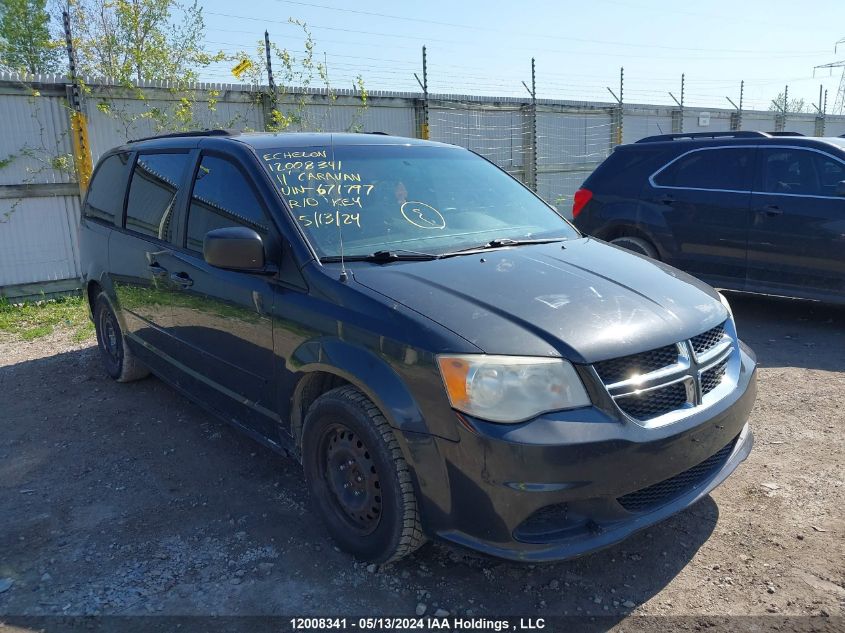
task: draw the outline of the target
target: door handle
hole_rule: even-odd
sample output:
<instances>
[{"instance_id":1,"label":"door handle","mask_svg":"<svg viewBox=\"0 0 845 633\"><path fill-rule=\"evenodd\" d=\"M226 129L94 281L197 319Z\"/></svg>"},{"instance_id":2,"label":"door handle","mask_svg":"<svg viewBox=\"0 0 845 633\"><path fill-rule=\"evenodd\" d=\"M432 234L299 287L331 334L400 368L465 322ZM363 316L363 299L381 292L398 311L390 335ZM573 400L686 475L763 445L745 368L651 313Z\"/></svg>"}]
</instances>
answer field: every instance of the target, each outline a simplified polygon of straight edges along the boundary
<instances>
[{"instance_id":1,"label":"door handle","mask_svg":"<svg viewBox=\"0 0 845 633\"><path fill-rule=\"evenodd\" d=\"M775 205L767 205L757 210L758 212L769 216L775 216L783 214L783 210L779 206Z\"/></svg>"},{"instance_id":2,"label":"door handle","mask_svg":"<svg viewBox=\"0 0 845 633\"><path fill-rule=\"evenodd\" d=\"M183 272L179 272L177 273L172 273L170 276L170 280L177 285L183 288L190 287L193 283L193 281L187 273Z\"/></svg>"},{"instance_id":3,"label":"door handle","mask_svg":"<svg viewBox=\"0 0 845 633\"><path fill-rule=\"evenodd\" d=\"M675 198L669 195L665 195L658 199L658 201L662 204L667 205L671 205L675 202Z\"/></svg>"},{"instance_id":4,"label":"door handle","mask_svg":"<svg viewBox=\"0 0 845 633\"><path fill-rule=\"evenodd\" d=\"M161 278L165 277L168 271L156 262L148 264L148 270L154 277Z\"/></svg>"}]
</instances>

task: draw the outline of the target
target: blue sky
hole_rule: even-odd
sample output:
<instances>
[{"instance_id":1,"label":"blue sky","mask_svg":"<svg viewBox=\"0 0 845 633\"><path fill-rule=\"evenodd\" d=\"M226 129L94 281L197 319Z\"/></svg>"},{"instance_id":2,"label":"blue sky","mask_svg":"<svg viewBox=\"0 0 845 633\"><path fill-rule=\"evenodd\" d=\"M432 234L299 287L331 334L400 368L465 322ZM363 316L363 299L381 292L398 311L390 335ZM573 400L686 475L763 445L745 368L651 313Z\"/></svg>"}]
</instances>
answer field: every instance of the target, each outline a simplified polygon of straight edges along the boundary
<instances>
[{"instance_id":1,"label":"blue sky","mask_svg":"<svg viewBox=\"0 0 845 633\"><path fill-rule=\"evenodd\" d=\"M286 23L291 16L309 24L319 54L327 60L333 85L347 88L359 72L369 89L418 90L413 73L420 73L422 44L427 44L430 92L525 96L521 81L530 79L530 57L536 57L538 97L609 101L606 86L618 87L620 65L625 67L625 102L672 103L669 91L679 98L681 73L686 73L686 104L690 107L730 107L724 96L738 101L740 79L745 79L745 109L768 109L770 100L788 84L790 96L817 102L820 83L829 90L828 112L833 104L842 70L813 72L813 66L845 58L845 44L834 54L834 42L845 37L845 0L815 0L811 3L779 0L709 0L705 2L658 2L646 0L602 0L513 2L440 0L380 2L363 0L354 3L331 0L264 0L246 1L200 0L205 15L207 48L232 52L240 48L252 49L267 27L274 41L296 54L304 50L301 30ZM226 66L216 66L203 77L209 81L237 82Z\"/></svg>"}]
</instances>

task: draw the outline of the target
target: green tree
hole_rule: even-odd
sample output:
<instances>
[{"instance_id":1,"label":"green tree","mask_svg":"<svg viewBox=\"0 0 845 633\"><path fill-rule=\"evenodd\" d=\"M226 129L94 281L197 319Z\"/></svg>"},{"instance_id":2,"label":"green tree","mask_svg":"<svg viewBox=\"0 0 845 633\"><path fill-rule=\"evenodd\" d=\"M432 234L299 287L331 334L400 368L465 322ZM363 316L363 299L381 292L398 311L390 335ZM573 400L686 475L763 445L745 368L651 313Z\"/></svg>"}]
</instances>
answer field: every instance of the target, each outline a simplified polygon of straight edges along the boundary
<instances>
[{"instance_id":1,"label":"green tree","mask_svg":"<svg viewBox=\"0 0 845 633\"><path fill-rule=\"evenodd\" d=\"M195 0L189 4L182 4L174 0L69 0L75 48L81 73L90 77L108 78L120 85L133 87L146 80L164 81L179 87L197 80L199 70L225 58L222 53L208 53L203 49L204 23L202 11Z\"/></svg>"},{"instance_id":2,"label":"green tree","mask_svg":"<svg viewBox=\"0 0 845 633\"><path fill-rule=\"evenodd\" d=\"M787 103L784 92L779 92L776 98L772 100L772 102L769 107L769 111L783 111L791 113L807 113L813 111L812 105L806 102L806 100L802 98L797 98L789 99Z\"/></svg>"},{"instance_id":3,"label":"green tree","mask_svg":"<svg viewBox=\"0 0 845 633\"><path fill-rule=\"evenodd\" d=\"M305 22L290 17L288 22L301 28L304 41L304 53L296 56L290 49L279 47L273 40L269 42L271 54L275 57L273 68L276 87L273 93L266 88L267 72L265 42L258 39L253 53L243 50L237 52L229 58L233 62L245 63L246 68L236 79L252 85L259 99L268 99L270 108L268 120L264 123L266 130L276 132L288 130L305 131L323 131L329 123L331 112L323 107L322 114L316 114L321 108L310 108L309 105L334 105L338 98L330 80L328 66L324 56L321 61L311 32ZM362 131L362 119L367 107L368 95L362 76L358 75L354 80L358 104L347 127L347 131ZM320 90L324 95L307 94L312 87Z\"/></svg>"},{"instance_id":4,"label":"green tree","mask_svg":"<svg viewBox=\"0 0 845 633\"><path fill-rule=\"evenodd\" d=\"M53 39L50 32L50 17L46 9L46 0L0 0L0 64L12 70L35 74L53 72L59 69L61 57L61 43Z\"/></svg>"}]
</instances>

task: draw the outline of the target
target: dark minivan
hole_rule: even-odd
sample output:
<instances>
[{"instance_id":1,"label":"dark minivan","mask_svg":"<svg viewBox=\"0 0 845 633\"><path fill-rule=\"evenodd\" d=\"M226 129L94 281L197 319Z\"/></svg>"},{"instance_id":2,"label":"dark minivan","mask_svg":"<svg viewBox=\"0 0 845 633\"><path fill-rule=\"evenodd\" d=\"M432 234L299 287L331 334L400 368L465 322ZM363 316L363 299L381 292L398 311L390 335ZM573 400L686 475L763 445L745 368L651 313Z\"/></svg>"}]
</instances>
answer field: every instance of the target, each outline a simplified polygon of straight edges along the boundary
<instances>
[{"instance_id":1,"label":"dark minivan","mask_svg":"<svg viewBox=\"0 0 845 633\"><path fill-rule=\"evenodd\" d=\"M573 214L575 225L583 232L671 264L719 288L845 304L845 138L809 138L794 134L738 131L653 136L616 148L612 155L591 174L576 194Z\"/></svg>"},{"instance_id":2,"label":"dark minivan","mask_svg":"<svg viewBox=\"0 0 845 633\"><path fill-rule=\"evenodd\" d=\"M116 380L129 382L151 371L199 404L264 443L301 461L315 509L338 544L359 558L375 562L395 561L434 536L499 556L528 561L567 558L605 547L696 502L723 481L751 451L752 437L747 421L756 393L755 355L738 339L728 301L705 284L666 265L584 236L517 180L468 150L438 143L371 134L235 134L213 131L147 139L110 150L100 161L85 199L81 229L84 281L106 370Z\"/></svg>"}]
</instances>

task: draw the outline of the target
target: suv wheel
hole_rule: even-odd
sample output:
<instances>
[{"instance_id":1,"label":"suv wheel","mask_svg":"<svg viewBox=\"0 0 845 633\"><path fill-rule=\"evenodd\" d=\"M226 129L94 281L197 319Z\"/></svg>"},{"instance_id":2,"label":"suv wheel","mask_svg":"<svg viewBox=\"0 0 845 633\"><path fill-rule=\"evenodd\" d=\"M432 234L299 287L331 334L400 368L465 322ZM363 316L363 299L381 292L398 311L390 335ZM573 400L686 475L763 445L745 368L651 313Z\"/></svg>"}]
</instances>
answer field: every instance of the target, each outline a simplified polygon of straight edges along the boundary
<instances>
[{"instance_id":1,"label":"suv wheel","mask_svg":"<svg viewBox=\"0 0 845 633\"><path fill-rule=\"evenodd\" d=\"M128 382L144 378L149 374L149 370L137 359L127 345L117 319L104 293L100 293L95 300L94 311L94 321L98 345L107 373L115 380L119 382Z\"/></svg>"},{"instance_id":2,"label":"suv wheel","mask_svg":"<svg viewBox=\"0 0 845 633\"><path fill-rule=\"evenodd\" d=\"M409 469L390 426L378 408L359 390L351 386L343 386L323 394L310 406L305 420L302 443L302 455L306 481L314 504L331 535L340 547L362 560L377 563L391 562L410 554L425 543Z\"/></svg>"},{"instance_id":3,"label":"suv wheel","mask_svg":"<svg viewBox=\"0 0 845 633\"><path fill-rule=\"evenodd\" d=\"M624 236L611 240L611 243L636 253L648 256L653 259L660 259L654 246L644 239L631 236Z\"/></svg>"}]
</instances>

